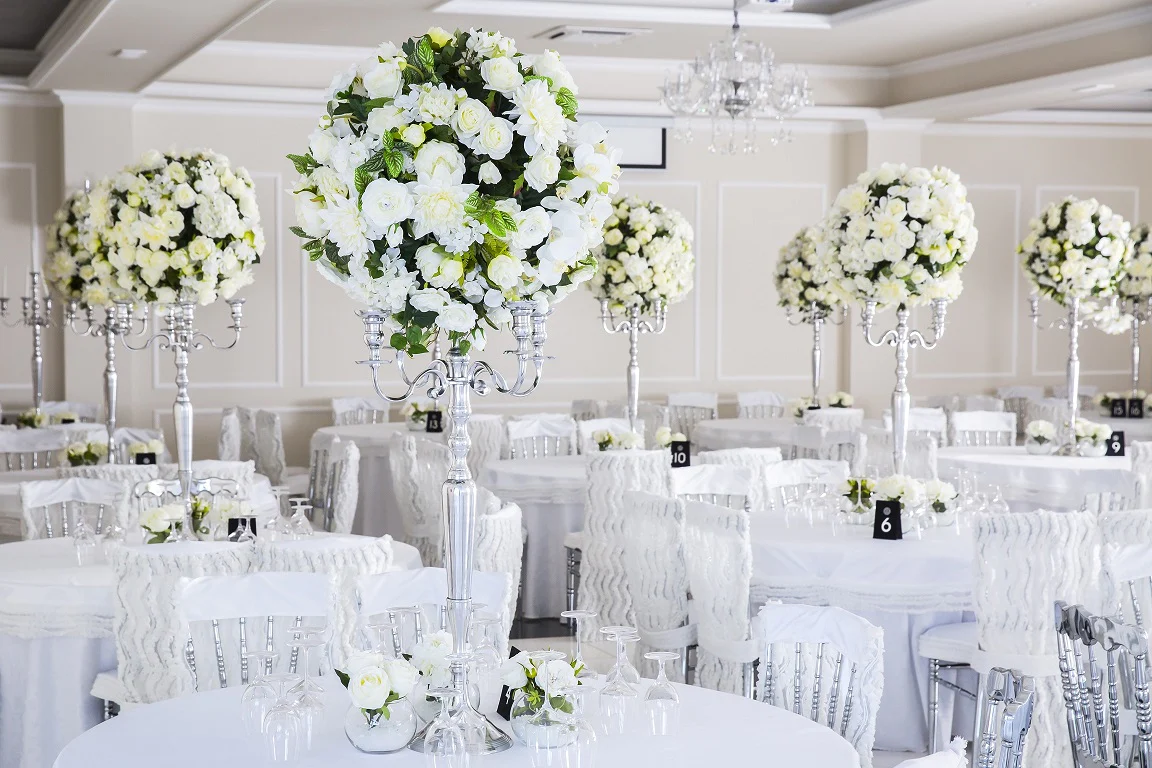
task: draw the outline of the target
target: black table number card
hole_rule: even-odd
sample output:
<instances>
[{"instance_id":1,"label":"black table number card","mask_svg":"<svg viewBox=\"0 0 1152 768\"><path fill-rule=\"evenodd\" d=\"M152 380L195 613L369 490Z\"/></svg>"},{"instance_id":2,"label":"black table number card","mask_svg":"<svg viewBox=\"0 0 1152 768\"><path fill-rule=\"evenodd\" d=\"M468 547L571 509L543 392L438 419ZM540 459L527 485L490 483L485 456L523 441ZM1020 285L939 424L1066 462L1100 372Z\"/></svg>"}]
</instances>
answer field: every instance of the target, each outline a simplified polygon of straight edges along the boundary
<instances>
[{"instance_id":1,"label":"black table number card","mask_svg":"<svg viewBox=\"0 0 1152 768\"><path fill-rule=\"evenodd\" d=\"M1122 431L1114 431L1108 441L1105 455L1111 457L1123 457L1125 454L1125 433Z\"/></svg>"},{"instance_id":2,"label":"black table number card","mask_svg":"<svg viewBox=\"0 0 1152 768\"><path fill-rule=\"evenodd\" d=\"M59 424L72 424L76 423L76 418L61 418Z\"/></svg>"},{"instance_id":3,"label":"black table number card","mask_svg":"<svg viewBox=\"0 0 1152 768\"><path fill-rule=\"evenodd\" d=\"M670 443L671 459L671 467L674 468L686 467L690 466L690 441L673 441Z\"/></svg>"},{"instance_id":4,"label":"black table number card","mask_svg":"<svg viewBox=\"0 0 1152 768\"><path fill-rule=\"evenodd\" d=\"M238 539L240 530L240 521L246 518L228 518L228 532L227 539L234 542ZM256 517L249 517L247 520L248 529L254 535L258 535L257 522Z\"/></svg>"},{"instance_id":5,"label":"black table number card","mask_svg":"<svg viewBox=\"0 0 1152 768\"><path fill-rule=\"evenodd\" d=\"M136 465L155 465L157 462L157 456L155 452L141 452L133 455L133 460Z\"/></svg>"},{"instance_id":6,"label":"black table number card","mask_svg":"<svg viewBox=\"0 0 1152 768\"><path fill-rule=\"evenodd\" d=\"M512 704L516 692L503 685L496 712L498 715L507 721L510 721ZM521 651L514 646L510 646L509 651L509 658L513 658Z\"/></svg>"},{"instance_id":7,"label":"black table number card","mask_svg":"<svg viewBox=\"0 0 1152 768\"><path fill-rule=\"evenodd\" d=\"M889 500L878 500L876 504L873 538L887 540L902 540L901 514L901 502Z\"/></svg>"},{"instance_id":8,"label":"black table number card","mask_svg":"<svg viewBox=\"0 0 1152 768\"><path fill-rule=\"evenodd\" d=\"M1144 418L1144 401L1140 398L1130 398L1128 402L1128 418L1139 419Z\"/></svg>"},{"instance_id":9,"label":"black table number card","mask_svg":"<svg viewBox=\"0 0 1152 768\"><path fill-rule=\"evenodd\" d=\"M1114 399L1110 401L1110 416L1113 418L1128 418L1128 401L1121 399Z\"/></svg>"},{"instance_id":10,"label":"black table number card","mask_svg":"<svg viewBox=\"0 0 1152 768\"><path fill-rule=\"evenodd\" d=\"M443 413L440 411L432 411L426 414L426 432L431 433L441 433L444 431L443 422Z\"/></svg>"}]
</instances>

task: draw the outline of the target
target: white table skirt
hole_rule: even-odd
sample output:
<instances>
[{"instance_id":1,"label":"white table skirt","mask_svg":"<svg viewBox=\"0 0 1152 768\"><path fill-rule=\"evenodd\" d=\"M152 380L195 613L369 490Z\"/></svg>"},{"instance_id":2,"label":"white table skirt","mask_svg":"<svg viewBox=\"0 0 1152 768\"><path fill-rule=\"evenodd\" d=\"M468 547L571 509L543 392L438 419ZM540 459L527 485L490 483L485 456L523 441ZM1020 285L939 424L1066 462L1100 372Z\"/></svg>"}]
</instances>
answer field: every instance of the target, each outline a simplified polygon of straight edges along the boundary
<instances>
[{"instance_id":1,"label":"white table skirt","mask_svg":"<svg viewBox=\"0 0 1152 768\"><path fill-rule=\"evenodd\" d=\"M518 503L522 511L524 525L528 533L521 597L521 609L526 618L558 617L566 607L565 577L566 573L566 555L563 544L564 535L583 529L586 479L584 456L564 456L558 457L494 461L485 468L480 482L505 501Z\"/></svg>"},{"instance_id":2,"label":"white table skirt","mask_svg":"<svg viewBox=\"0 0 1152 768\"><path fill-rule=\"evenodd\" d=\"M698 768L702 765L733 766L763 763L781 766L811 766L821 768L859 768L858 755L848 742L829 729L783 709L728 694L677 685L681 703L681 722L676 734L658 739L649 736L642 722L634 722L628 734L615 738L600 736L597 742L596 764L610 768L656 765L666 768ZM60 754L54 768L204 768L245 768L266 764L262 741L245 735L240 717L240 686L201 693L134 709L81 735ZM297 765L328 768L370 764L374 758L358 752L343 734L343 720L349 706L348 693L331 678L323 678L326 706L315 728L313 748ZM487 756L481 762L487 768L523 768L532 762L529 751L518 745L507 751ZM404 768L424 768L425 756L406 749L375 759L377 763ZM588 696L589 721L598 728L598 706L595 694ZM507 728L507 723L495 715L492 721Z\"/></svg>"}]
</instances>

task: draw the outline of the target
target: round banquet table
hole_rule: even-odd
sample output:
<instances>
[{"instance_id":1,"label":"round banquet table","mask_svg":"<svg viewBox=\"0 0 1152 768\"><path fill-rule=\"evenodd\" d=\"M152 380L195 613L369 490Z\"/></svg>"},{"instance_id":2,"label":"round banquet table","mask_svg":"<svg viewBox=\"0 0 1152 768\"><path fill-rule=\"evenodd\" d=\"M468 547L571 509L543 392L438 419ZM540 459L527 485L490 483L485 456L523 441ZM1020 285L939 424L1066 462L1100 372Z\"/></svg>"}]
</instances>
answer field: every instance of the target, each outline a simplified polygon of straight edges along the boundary
<instances>
[{"instance_id":1,"label":"round banquet table","mask_svg":"<svg viewBox=\"0 0 1152 768\"><path fill-rule=\"evenodd\" d=\"M859 768L859 758L852 745L830 729L788 711L730 694L677 685L681 703L680 724L674 735L658 738L649 736L637 717L624 737L598 736L596 763L610 767L659 765L665 768L696 768L701 765L738 765L765 760L779 766L813 765L822 768ZM191 768L246 768L267 763L263 742L245 734L239 715L241 686L205 692L133 709L82 734L60 753L54 768ZM325 707L315 726L312 748L296 765L329 768L380 763L402 767L424 768L426 757L406 749L382 757L358 752L348 741L343 732L343 720L350 703L347 692L331 676L319 679L324 687ZM481 763L492 768L523 768L531 763L531 754L519 744L506 751L485 757ZM595 696L588 699L588 718L593 727L599 726ZM494 722L508 730L507 722L492 714Z\"/></svg>"},{"instance_id":2,"label":"round banquet table","mask_svg":"<svg viewBox=\"0 0 1152 768\"><path fill-rule=\"evenodd\" d=\"M693 449L698 450L718 450L738 448L755 448L776 447L785 445L797 421L792 418L758 419L743 419L730 418L701 421L694 425L692 431Z\"/></svg>"},{"instance_id":3,"label":"round banquet table","mask_svg":"<svg viewBox=\"0 0 1152 768\"><path fill-rule=\"evenodd\" d=\"M785 528L778 515L754 514L751 518L751 544L753 559L752 603L759 605L771 598L796 603L837 606L861 616L884 630L884 689L878 713L876 749L925 752L928 739L926 710L928 683L927 662L917 655L918 638L926 629L971 618L974 558L972 532L967 528L927 528L920 538L909 532L902 541L872 540L872 525L840 525L834 530L830 525L800 523ZM953 697L941 697L941 723L953 722L947 705ZM965 733L970 724L957 722L954 732ZM958 713L957 721L971 717L969 707Z\"/></svg>"},{"instance_id":4,"label":"round banquet table","mask_svg":"<svg viewBox=\"0 0 1152 768\"><path fill-rule=\"evenodd\" d=\"M23 541L0 545L0 768L47 768L64 745L102 719L102 703L89 694L97 674L117 668L112 626L114 611L114 576L107 561L79 567L72 539L58 538ZM405 570L421 566L417 549L394 540L394 569Z\"/></svg>"},{"instance_id":5,"label":"round banquet table","mask_svg":"<svg viewBox=\"0 0 1152 768\"><path fill-rule=\"evenodd\" d=\"M480 483L506 502L515 502L520 506L527 535L524 572L522 580L521 607L525 618L558 617L566 607L566 555L563 542L566 534L583 529L586 483L585 460L583 456L582 455L492 461L484 468Z\"/></svg>"},{"instance_id":6,"label":"round banquet table","mask_svg":"<svg viewBox=\"0 0 1152 768\"><path fill-rule=\"evenodd\" d=\"M1009 499L1037 506L1052 506L1079 508L1083 502L1085 494L1114 492L1135 499L1136 481L1130 457L1104 457L1096 458L1030 455L1023 446L1006 447L952 447L939 449L938 468L941 478L954 478L962 470L974 472L982 484L999 486Z\"/></svg>"}]
</instances>

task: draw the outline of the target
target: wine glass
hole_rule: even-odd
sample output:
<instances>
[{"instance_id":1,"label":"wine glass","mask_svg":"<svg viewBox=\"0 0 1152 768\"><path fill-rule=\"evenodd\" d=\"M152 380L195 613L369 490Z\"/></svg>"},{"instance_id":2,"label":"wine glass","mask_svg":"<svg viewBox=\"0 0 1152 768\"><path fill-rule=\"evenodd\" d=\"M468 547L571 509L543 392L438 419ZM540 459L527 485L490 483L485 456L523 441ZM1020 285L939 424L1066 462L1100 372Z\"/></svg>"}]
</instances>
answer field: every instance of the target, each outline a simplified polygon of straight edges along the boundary
<instances>
[{"instance_id":1,"label":"wine glass","mask_svg":"<svg viewBox=\"0 0 1152 768\"><path fill-rule=\"evenodd\" d=\"M557 694L572 703L572 711L568 713L558 711L557 716L567 727L569 732L564 750L564 760L560 763L566 768L590 768L594 765L597 739L595 731L584 715L585 709L584 699L589 690L584 686L578 685L557 690Z\"/></svg>"},{"instance_id":2,"label":"wine glass","mask_svg":"<svg viewBox=\"0 0 1152 768\"><path fill-rule=\"evenodd\" d=\"M279 698L279 686L267 677L279 657L279 653L268 650L259 650L243 654L249 670L255 670L251 681L246 687L242 696L242 718L245 730L251 737L263 733L265 716Z\"/></svg>"},{"instance_id":3,"label":"wine glass","mask_svg":"<svg viewBox=\"0 0 1152 768\"><path fill-rule=\"evenodd\" d=\"M322 695L324 689L310 678L311 665L311 650L325 646L327 642L322 632L307 628L296 628L289 631L293 636L292 646L296 649L303 650L303 669L301 681L288 691L298 709L302 724L302 738L305 751L311 749L314 723L324 706Z\"/></svg>"},{"instance_id":4,"label":"wine glass","mask_svg":"<svg viewBox=\"0 0 1152 768\"><path fill-rule=\"evenodd\" d=\"M369 647L372 651L383 654L385 657L394 658L399 655L398 635L397 631L398 627L397 623L389 618L383 618L389 614L375 614L369 617L365 625L367 632L367 639Z\"/></svg>"},{"instance_id":5,"label":"wine glass","mask_svg":"<svg viewBox=\"0 0 1152 768\"><path fill-rule=\"evenodd\" d=\"M623 664L627 663L624 657L624 638L629 627L602 627L601 632L607 637L617 641L617 661L607 677L605 686L600 691L599 704L602 728L607 736L623 735L626 730L629 714L638 696L638 692L635 686L629 682L623 670Z\"/></svg>"},{"instance_id":6,"label":"wine glass","mask_svg":"<svg viewBox=\"0 0 1152 768\"><path fill-rule=\"evenodd\" d=\"M1009 514L1010 508L1005 498L999 485L993 485L991 497L988 503L988 512L991 514Z\"/></svg>"},{"instance_id":7,"label":"wine glass","mask_svg":"<svg viewBox=\"0 0 1152 768\"><path fill-rule=\"evenodd\" d=\"M474 660L473 664L478 674L481 693L484 697L499 685L499 675L502 659L498 649L496 633L502 622L500 618L491 616L479 616L474 614L472 620L473 635L472 642Z\"/></svg>"},{"instance_id":8,"label":"wine glass","mask_svg":"<svg viewBox=\"0 0 1152 768\"><path fill-rule=\"evenodd\" d=\"M427 691L427 695L440 700L440 711L425 729L424 746L425 761L428 768L468 768L470 761L467 741L464 731L451 712L451 706L460 693L452 688L432 688Z\"/></svg>"},{"instance_id":9,"label":"wine glass","mask_svg":"<svg viewBox=\"0 0 1152 768\"><path fill-rule=\"evenodd\" d=\"M82 508L77 511L73 528L73 537L78 565L82 567L94 564L96 559L97 542L94 531L88 522ZM63 512L66 516L69 512L65 507Z\"/></svg>"},{"instance_id":10,"label":"wine glass","mask_svg":"<svg viewBox=\"0 0 1152 768\"><path fill-rule=\"evenodd\" d=\"M666 675L666 663L680 658L680 653L668 651L652 651L645 654L645 658L656 661L659 666L657 679L648 689L645 695L645 708L648 714L651 733L658 736L668 735L677 728L679 720L679 697Z\"/></svg>"},{"instance_id":11,"label":"wine glass","mask_svg":"<svg viewBox=\"0 0 1152 768\"><path fill-rule=\"evenodd\" d=\"M619 675L631 686L639 685L641 677L637 669L632 664L627 654L626 644L639 641L639 633L635 628L626 626L608 626L600 630L608 639L615 640L617 646L616 661L606 677L611 678Z\"/></svg>"},{"instance_id":12,"label":"wine glass","mask_svg":"<svg viewBox=\"0 0 1152 768\"><path fill-rule=\"evenodd\" d=\"M238 520L238 533L236 539L237 543L246 543L255 542L256 536L249 526L249 517L240 517Z\"/></svg>"},{"instance_id":13,"label":"wine glass","mask_svg":"<svg viewBox=\"0 0 1152 768\"><path fill-rule=\"evenodd\" d=\"M577 678L595 676L593 672L586 666L582 654L582 643L580 629L582 621L596 617L597 613L593 611L583 610L571 610L561 612L561 616L575 622L574 636L575 640L575 649L574 658Z\"/></svg>"},{"instance_id":14,"label":"wine glass","mask_svg":"<svg viewBox=\"0 0 1152 768\"><path fill-rule=\"evenodd\" d=\"M289 521L289 528L291 537L295 539L311 536L314 532L307 516L312 509L311 503L306 499L290 499L294 507L293 513Z\"/></svg>"},{"instance_id":15,"label":"wine glass","mask_svg":"<svg viewBox=\"0 0 1152 768\"><path fill-rule=\"evenodd\" d=\"M388 609L388 614L391 620L395 624L394 639L400 652L404 654L410 654L416 644L420 643L422 639L422 610L416 606L401 606ZM412 630L408 631L406 618L412 621Z\"/></svg>"},{"instance_id":16,"label":"wine glass","mask_svg":"<svg viewBox=\"0 0 1152 768\"><path fill-rule=\"evenodd\" d=\"M275 705L271 707L264 719L263 731L269 759L273 762L293 762L299 759L302 743L304 739L304 723L301 717L301 712L295 704L294 697L289 694L278 699Z\"/></svg>"}]
</instances>

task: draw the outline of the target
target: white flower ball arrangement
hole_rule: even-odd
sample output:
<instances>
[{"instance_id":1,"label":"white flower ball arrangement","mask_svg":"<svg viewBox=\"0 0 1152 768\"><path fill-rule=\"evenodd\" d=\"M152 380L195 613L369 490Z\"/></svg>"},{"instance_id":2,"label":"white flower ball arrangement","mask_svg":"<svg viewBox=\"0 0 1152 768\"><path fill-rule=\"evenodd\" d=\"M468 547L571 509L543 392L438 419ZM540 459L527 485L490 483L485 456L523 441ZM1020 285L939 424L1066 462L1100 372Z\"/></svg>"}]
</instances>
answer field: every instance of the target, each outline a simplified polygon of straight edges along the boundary
<instances>
[{"instance_id":1,"label":"white flower ball arrangement","mask_svg":"<svg viewBox=\"0 0 1152 768\"><path fill-rule=\"evenodd\" d=\"M817 311L827 313L840 302L840 297L831 288L828 282L830 273L826 262L817 258L816 243L818 232L817 227L805 227L780 249L775 278L779 306L798 311L810 311L814 304Z\"/></svg>"},{"instance_id":2,"label":"white flower ball arrangement","mask_svg":"<svg viewBox=\"0 0 1152 768\"><path fill-rule=\"evenodd\" d=\"M613 312L620 312L637 305L643 313L651 313L659 302L670 304L680 301L693 287L695 261L692 248L694 234L691 225L678 211L635 197L623 197L614 201L614 212L606 221L603 242L596 252L601 267L588 284L598 299L608 299Z\"/></svg>"},{"instance_id":3,"label":"white flower ball arrangement","mask_svg":"<svg viewBox=\"0 0 1152 768\"><path fill-rule=\"evenodd\" d=\"M252 179L244 168L232 168L227 158L205 149L163 153L153 150L146 152L137 164L125 168L109 180L98 184L89 197L95 232L101 244L92 263L100 288L114 299L167 303L194 301L206 306L221 297L228 299L253 281L252 266L258 263L265 245Z\"/></svg>"},{"instance_id":4,"label":"white flower ball arrangement","mask_svg":"<svg viewBox=\"0 0 1152 768\"><path fill-rule=\"evenodd\" d=\"M97 202L95 218L88 191L80 190L73 192L54 215L53 223L47 228L45 275L50 286L65 300L77 300L88 306L99 306L109 303L110 297L105 285L113 270L106 261L94 259L101 243L97 232L110 224L107 184L100 184L91 193Z\"/></svg>"},{"instance_id":5,"label":"white flower ball arrangement","mask_svg":"<svg viewBox=\"0 0 1152 768\"><path fill-rule=\"evenodd\" d=\"M1146 301L1152 294L1152 226L1144 222L1131 230L1131 238L1133 246L1131 256L1126 263L1118 285L1119 296L1124 299L1132 299L1138 302Z\"/></svg>"},{"instance_id":6,"label":"white flower ball arrangement","mask_svg":"<svg viewBox=\"0 0 1152 768\"><path fill-rule=\"evenodd\" d=\"M1087 301L1115 296L1122 269L1132 254L1131 227L1128 222L1095 199L1084 200L1069 197L1050 205L1039 216L1030 222L1030 232L1017 248L1023 259L1023 268L1036 290L1061 305L1067 305L1072 298ZM1091 312L1095 307L1085 307Z\"/></svg>"},{"instance_id":7,"label":"white flower ball arrangement","mask_svg":"<svg viewBox=\"0 0 1152 768\"><path fill-rule=\"evenodd\" d=\"M410 353L426 352L438 328L463 351L484 345L486 331L507 325L511 316L505 302L532 299L543 309L567 295L596 272L592 250L602 242L604 223L612 214L611 195L616 191L619 153L607 144L605 129L594 123L578 124L577 86L554 51L532 56L518 53L513 39L480 30L450 33L435 27L399 46L383 42L370 57L335 77L329 91L327 109L309 140L306 154L289 156L301 176L295 187L298 226L292 229L323 275L358 301L390 313L391 347Z\"/></svg>"},{"instance_id":8,"label":"white flower ball arrangement","mask_svg":"<svg viewBox=\"0 0 1152 768\"><path fill-rule=\"evenodd\" d=\"M841 191L816 237L816 257L826 263L833 289L847 300L876 300L880 308L921 305L935 299L956 300L962 289L961 270L971 257L978 242L973 209L957 174L939 165L931 169L885 163L878 169L862 173L855 182Z\"/></svg>"}]
</instances>

